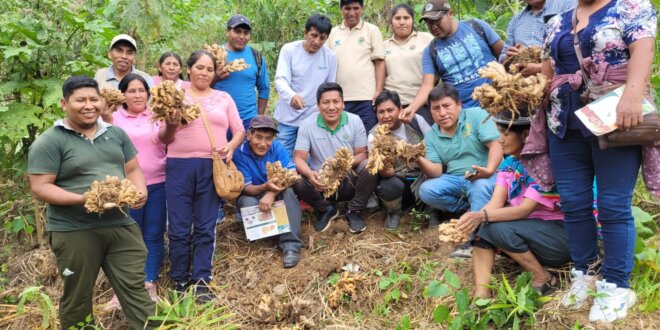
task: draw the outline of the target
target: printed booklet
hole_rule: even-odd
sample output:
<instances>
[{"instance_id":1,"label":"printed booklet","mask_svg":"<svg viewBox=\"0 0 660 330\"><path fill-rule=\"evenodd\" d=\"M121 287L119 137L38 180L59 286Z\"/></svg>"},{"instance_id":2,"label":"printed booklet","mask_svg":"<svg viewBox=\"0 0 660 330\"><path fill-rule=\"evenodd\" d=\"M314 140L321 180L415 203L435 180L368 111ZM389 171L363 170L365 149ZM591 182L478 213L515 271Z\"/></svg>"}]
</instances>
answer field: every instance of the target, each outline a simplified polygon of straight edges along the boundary
<instances>
[{"instance_id":1,"label":"printed booklet","mask_svg":"<svg viewBox=\"0 0 660 330\"><path fill-rule=\"evenodd\" d=\"M246 234L247 239L252 241L284 233L290 232L290 226L284 202L280 200L274 202L271 212L261 212L258 205L249 207L241 208L241 213Z\"/></svg>"}]
</instances>

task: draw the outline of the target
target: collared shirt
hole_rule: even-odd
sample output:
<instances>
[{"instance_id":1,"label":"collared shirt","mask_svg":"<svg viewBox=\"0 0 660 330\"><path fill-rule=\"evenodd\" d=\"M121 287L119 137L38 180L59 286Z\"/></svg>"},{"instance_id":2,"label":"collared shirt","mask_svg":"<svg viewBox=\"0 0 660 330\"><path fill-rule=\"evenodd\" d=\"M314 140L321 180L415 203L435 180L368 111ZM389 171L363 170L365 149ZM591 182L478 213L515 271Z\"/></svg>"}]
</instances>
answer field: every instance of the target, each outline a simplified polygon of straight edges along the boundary
<instances>
[{"instance_id":1,"label":"collared shirt","mask_svg":"<svg viewBox=\"0 0 660 330\"><path fill-rule=\"evenodd\" d=\"M333 28L328 38L327 43L328 47L336 53L337 59L337 77L336 82L341 85L344 91L344 101L358 101L371 100L375 91L376 85L374 60L380 60L384 59L384 45L381 33L377 26L361 20L354 28L348 28L344 22L339 26Z\"/></svg>"},{"instance_id":2,"label":"collared shirt","mask_svg":"<svg viewBox=\"0 0 660 330\"><path fill-rule=\"evenodd\" d=\"M424 50L434 38L430 33L413 31L411 35L402 43L397 42L393 36L384 41L385 53L385 62L387 75L385 82L385 89L397 92L400 97L401 103L405 105L412 103L421 84L423 79L422 70L422 54Z\"/></svg>"},{"instance_id":3,"label":"collared shirt","mask_svg":"<svg viewBox=\"0 0 660 330\"><path fill-rule=\"evenodd\" d=\"M303 46L304 41L298 40L284 45L280 51L274 83L279 97L273 117L280 123L291 126L298 127L301 121L317 112L316 93L319 85L326 82L336 82L337 59L335 53L324 45L316 53L312 54L306 51ZM297 95L303 98L305 106L301 109L294 109L291 105L291 99Z\"/></svg>"},{"instance_id":4,"label":"collared shirt","mask_svg":"<svg viewBox=\"0 0 660 330\"><path fill-rule=\"evenodd\" d=\"M424 139L426 147L426 158L433 163L441 163L449 175L464 175L466 171L473 171L471 165L476 165L484 167L487 165L489 149L485 145L499 139L499 133L493 120L490 117L486 122L482 124L488 115L486 111L480 108L465 108L460 110L456 130L453 136L442 133L437 123L433 125L431 131L426 135Z\"/></svg>"},{"instance_id":5,"label":"collared shirt","mask_svg":"<svg viewBox=\"0 0 660 330\"><path fill-rule=\"evenodd\" d=\"M114 69L112 65L107 68L102 68L97 71L94 78L99 84L99 89L107 88L114 89L118 89L118 87L120 80L117 79L114 73ZM134 66L130 72L137 74L141 76L146 80L149 87L150 88L154 87L154 83L150 75L137 69Z\"/></svg>"},{"instance_id":6,"label":"collared shirt","mask_svg":"<svg viewBox=\"0 0 660 330\"><path fill-rule=\"evenodd\" d=\"M159 130L159 122L152 120L152 114L148 109L135 115L128 112L122 107L113 113L113 123L117 126L125 130L138 152L137 158L146 179L147 185L151 185L165 181L166 146L160 141L158 136Z\"/></svg>"},{"instance_id":7,"label":"collared shirt","mask_svg":"<svg viewBox=\"0 0 660 330\"><path fill-rule=\"evenodd\" d=\"M355 148L367 146L367 137L363 122L360 117L354 114L346 112L342 112L339 125L333 130L329 129L323 120L320 113L305 120L299 128L295 146L295 150L299 150L309 152L310 160L309 165L312 170L316 171L320 168L324 160L335 156L335 153L339 148L346 147L353 153Z\"/></svg>"},{"instance_id":8,"label":"collared shirt","mask_svg":"<svg viewBox=\"0 0 660 330\"><path fill-rule=\"evenodd\" d=\"M291 170L295 170L295 166L289 154L282 144L278 140L273 141L272 145L265 155L261 157L256 156L252 151L247 139L235 152L232 160L235 164L237 169L244 175L244 185L262 185L268 181L266 164L278 161L281 163L282 167Z\"/></svg>"},{"instance_id":9,"label":"collared shirt","mask_svg":"<svg viewBox=\"0 0 660 330\"><path fill-rule=\"evenodd\" d=\"M55 175L55 185L69 192L80 194L88 191L93 181L102 180L107 176L114 176L125 179L125 164L136 156L136 151L129 137L121 128L105 123L99 119L97 130L94 137L90 139L83 134L74 130L62 120L58 120L55 124L38 137L30 147L28 155L28 174L44 174ZM58 205L48 204L48 212L47 231L69 231L128 225L135 222L129 215L127 206L121 209L115 208L100 214L88 213L82 204L74 205Z\"/></svg>"},{"instance_id":10,"label":"collared shirt","mask_svg":"<svg viewBox=\"0 0 660 330\"><path fill-rule=\"evenodd\" d=\"M541 46L544 40L544 36L547 27L546 23L554 16L565 12L575 8L576 4L576 0L546 0L543 9L537 13L534 13L528 4L525 9L514 16L509 23L507 30L507 38L499 58L501 61L505 56L506 50L510 47L520 44L527 47L536 45Z\"/></svg>"}]
</instances>

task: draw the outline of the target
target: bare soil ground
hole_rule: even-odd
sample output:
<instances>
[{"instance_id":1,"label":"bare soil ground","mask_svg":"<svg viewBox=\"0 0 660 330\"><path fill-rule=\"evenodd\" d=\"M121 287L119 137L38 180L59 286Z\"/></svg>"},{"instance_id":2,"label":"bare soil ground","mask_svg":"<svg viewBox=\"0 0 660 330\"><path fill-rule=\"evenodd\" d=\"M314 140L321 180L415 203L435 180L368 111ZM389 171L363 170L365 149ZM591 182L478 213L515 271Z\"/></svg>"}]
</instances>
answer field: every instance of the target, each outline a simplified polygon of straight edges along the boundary
<instances>
[{"instance_id":1,"label":"bare soil ground","mask_svg":"<svg viewBox=\"0 0 660 330\"><path fill-rule=\"evenodd\" d=\"M458 260L447 257L456 246L440 243L434 230L415 230L417 223L411 216L404 217L398 233L385 232L383 228L384 212L375 212L367 218L367 231L357 235L351 234L343 218L336 220L327 232L316 233L308 220L303 223L302 234L305 245L299 265L292 269L282 269L281 253L274 238L252 242L247 241L241 224L228 217L217 228L217 245L213 271L213 290L217 296L216 303L234 314L230 321L244 329L394 329L404 315L410 317L412 329L435 329L432 312L441 299L423 298L423 288L432 280L441 278L445 268L457 274L468 291L472 291L472 269L470 260ZM17 296L28 286L41 285L56 306L61 289L53 255L46 246L22 253L18 253L9 260L9 290L0 293L0 297ZM604 329L660 329L660 311L649 315L633 311L626 319L609 326L588 323L588 309L573 312L561 309L557 300L547 303L537 315L538 321L536 327L543 329L570 329L578 322L580 327ZM342 268L349 264L357 265L367 280L356 286L356 294L342 302L338 308L329 307L328 297L333 290L327 279L343 272ZM100 274L94 294L95 314L100 327L107 329L127 329L128 325L120 311L106 312L103 307L113 294L105 277ZM39 307L28 304L23 315L17 315L15 305L0 305L0 329L37 329L44 316ZM385 291L378 289L379 274L386 276L389 271L411 274L412 284L403 290L405 296L396 303L384 304ZM495 274L503 273L513 280L520 271L508 258L497 257ZM164 296L171 283L167 276L168 264L163 269L159 283L159 295ZM561 274L564 287L567 283L565 270Z\"/></svg>"}]
</instances>

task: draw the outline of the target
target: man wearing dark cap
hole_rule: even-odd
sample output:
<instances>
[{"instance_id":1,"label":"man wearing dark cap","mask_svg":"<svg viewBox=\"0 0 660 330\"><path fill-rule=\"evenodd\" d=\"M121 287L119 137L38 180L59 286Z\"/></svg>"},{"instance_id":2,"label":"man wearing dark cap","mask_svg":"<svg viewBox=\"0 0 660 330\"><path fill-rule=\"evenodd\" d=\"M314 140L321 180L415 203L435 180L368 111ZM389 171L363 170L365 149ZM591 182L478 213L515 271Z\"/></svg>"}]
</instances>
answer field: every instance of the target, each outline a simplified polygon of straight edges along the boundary
<instances>
[{"instance_id":1,"label":"man wearing dark cap","mask_svg":"<svg viewBox=\"0 0 660 330\"><path fill-rule=\"evenodd\" d=\"M435 38L424 51L422 56L423 82L414 100L401 114L402 119L410 121L418 110L425 105L429 93L434 86L436 74L440 77L443 83L453 85L458 92L463 105L465 108L479 106L478 101L473 100L471 96L474 88L490 81L479 76L478 69L485 67L488 62L495 61L501 52L504 44L492 27L482 20L476 19L464 21L457 21L448 0L428 0L423 9L422 18Z\"/></svg>"},{"instance_id":2,"label":"man wearing dark cap","mask_svg":"<svg viewBox=\"0 0 660 330\"><path fill-rule=\"evenodd\" d=\"M237 201L237 207L241 208L258 205L261 211L266 212L270 211L275 200L283 200L285 205L291 232L279 235L279 246L283 251L283 268L289 268L294 267L298 264L303 243L300 236L301 211L299 201L291 187L279 187L267 178L266 164L279 161L284 168L295 172L296 168L288 152L280 142L274 140L278 131L275 120L265 115L258 115L252 119L249 126L246 140L235 152L233 158L234 163L244 176L244 189Z\"/></svg>"},{"instance_id":3,"label":"man wearing dark cap","mask_svg":"<svg viewBox=\"0 0 660 330\"><path fill-rule=\"evenodd\" d=\"M267 66L265 59L257 50L248 45L251 38L251 21L243 15L236 14L229 19L227 25L227 43L223 45L227 52L227 62L242 58L249 67L243 71L228 72L226 67L217 69L216 81L213 85L214 89L224 91L231 95L237 107L246 131L252 118L265 112L269 98L270 88Z\"/></svg>"},{"instance_id":4,"label":"man wearing dark cap","mask_svg":"<svg viewBox=\"0 0 660 330\"><path fill-rule=\"evenodd\" d=\"M149 87L153 87L153 79L146 73L136 69L134 65L137 49L137 43L131 36L124 34L119 34L112 39L108 53L108 58L112 61L112 65L107 68L102 68L97 71L94 78L98 83L100 89L107 88L118 89L118 85L122 78L131 73L136 73L143 77L148 83Z\"/></svg>"}]
</instances>

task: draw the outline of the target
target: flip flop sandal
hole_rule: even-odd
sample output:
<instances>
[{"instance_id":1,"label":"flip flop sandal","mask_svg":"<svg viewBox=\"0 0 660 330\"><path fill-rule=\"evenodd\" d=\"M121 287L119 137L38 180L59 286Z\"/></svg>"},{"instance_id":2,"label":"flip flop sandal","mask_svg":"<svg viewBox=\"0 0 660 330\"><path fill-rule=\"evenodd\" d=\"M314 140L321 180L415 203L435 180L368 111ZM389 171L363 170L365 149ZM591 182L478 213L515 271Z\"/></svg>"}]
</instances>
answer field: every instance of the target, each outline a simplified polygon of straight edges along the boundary
<instances>
[{"instance_id":1,"label":"flip flop sandal","mask_svg":"<svg viewBox=\"0 0 660 330\"><path fill-rule=\"evenodd\" d=\"M539 287L532 286L533 289L538 292L540 296L546 296L550 295L555 292L558 288L559 283L558 279L555 275L551 275L551 279Z\"/></svg>"}]
</instances>

